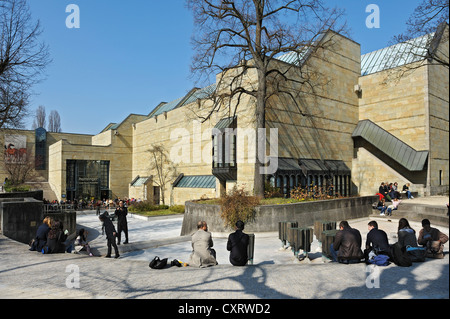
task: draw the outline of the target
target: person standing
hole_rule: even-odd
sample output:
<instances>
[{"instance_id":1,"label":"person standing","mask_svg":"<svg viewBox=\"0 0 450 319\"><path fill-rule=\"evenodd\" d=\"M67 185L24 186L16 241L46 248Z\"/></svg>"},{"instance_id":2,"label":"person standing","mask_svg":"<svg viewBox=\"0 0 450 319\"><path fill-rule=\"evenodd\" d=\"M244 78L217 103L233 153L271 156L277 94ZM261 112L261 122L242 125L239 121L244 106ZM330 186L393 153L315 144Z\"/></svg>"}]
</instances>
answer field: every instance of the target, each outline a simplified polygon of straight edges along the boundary
<instances>
[{"instance_id":1,"label":"person standing","mask_svg":"<svg viewBox=\"0 0 450 319\"><path fill-rule=\"evenodd\" d=\"M122 230L125 234L125 239L124 244L128 244L128 232L127 217L126 217L128 212L127 207L124 206L124 203L121 199L119 202L119 207L117 207L114 214L116 215L118 220L117 223L118 237L117 235L118 240L117 244L120 245L121 240L121 236Z\"/></svg>"},{"instance_id":2,"label":"person standing","mask_svg":"<svg viewBox=\"0 0 450 319\"><path fill-rule=\"evenodd\" d=\"M249 240L249 236L243 232L244 228L244 223L240 220L236 222L236 231L229 235L227 243L227 250L230 251L230 255L229 259L231 264L235 266L245 266L248 261L248 255L247 251Z\"/></svg>"},{"instance_id":3,"label":"person standing","mask_svg":"<svg viewBox=\"0 0 450 319\"><path fill-rule=\"evenodd\" d=\"M111 253L112 247L114 247L115 253L115 258L119 258L119 253L118 248L115 241L115 238L117 234L115 228L113 224L107 215L107 211L99 216L100 222L101 220L103 224L102 229L102 235L105 231L106 233L108 250L107 253L106 258L110 258L111 257Z\"/></svg>"}]
</instances>

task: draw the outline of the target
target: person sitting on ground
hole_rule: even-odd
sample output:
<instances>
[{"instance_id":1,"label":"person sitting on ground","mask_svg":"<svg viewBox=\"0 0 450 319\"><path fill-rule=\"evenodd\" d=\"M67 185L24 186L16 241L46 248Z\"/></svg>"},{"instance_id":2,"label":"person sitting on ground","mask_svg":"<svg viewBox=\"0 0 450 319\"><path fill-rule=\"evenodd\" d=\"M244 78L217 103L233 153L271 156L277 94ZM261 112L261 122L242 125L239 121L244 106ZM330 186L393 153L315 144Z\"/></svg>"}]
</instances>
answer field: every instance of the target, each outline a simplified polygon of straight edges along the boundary
<instances>
[{"instance_id":1,"label":"person sitting on ground","mask_svg":"<svg viewBox=\"0 0 450 319\"><path fill-rule=\"evenodd\" d=\"M392 204L388 206L386 211L388 216L392 216L392 212L393 210L397 210L399 205L402 201L397 198L395 198L392 200Z\"/></svg>"},{"instance_id":2,"label":"person sitting on ground","mask_svg":"<svg viewBox=\"0 0 450 319\"><path fill-rule=\"evenodd\" d=\"M359 263L365 257L361 249L362 240L360 232L356 229L350 227L349 223L346 221L341 221L339 225L339 231L337 231L334 242L330 246L330 251L332 256L332 260L347 264L354 263Z\"/></svg>"},{"instance_id":3,"label":"person sitting on ground","mask_svg":"<svg viewBox=\"0 0 450 319\"><path fill-rule=\"evenodd\" d=\"M243 232L244 228L244 223L240 220L236 222L236 231L229 235L227 243L227 250L230 251L230 255L229 259L231 264L235 266L245 266L248 261L248 255L247 251L249 240L249 236Z\"/></svg>"},{"instance_id":4,"label":"person sitting on ground","mask_svg":"<svg viewBox=\"0 0 450 319\"><path fill-rule=\"evenodd\" d=\"M385 200L384 198L380 198L382 199L378 202L377 207L377 209L381 211L380 216L385 216L385 211L387 210L387 206L385 204Z\"/></svg>"},{"instance_id":5,"label":"person sitting on ground","mask_svg":"<svg viewBox=\"0 0 450 319\"><path fill-rule=\"evenodd\" d=\"M383 195L385 196L385 200L389 202L393 200L392 199L389 194L390 190L389 183L387 182L386 181L383 185Z\"/></svg>"},{"instance_id":6,"label":"person sitting on ground","mask_svg":"<svg viewBox=\"0 0 450 319\"><path fill-rule=\"evenodd\" d=\"M91 254L91 249L88 242L87 243L87 238L88 232L83 229L80 229L77 237L75 241L75 248L76 252L85 251L90 255L88 256L93 256L92 252Z\"/></svg>"},{"instance_id":7,"label":"person sitting on ground","mask_svg":"<svg viewBox=\"0 0 450 319\"><path fill-rule=\"evenodd\" d=\"M415 230L411 228L407 219L402 217L399 221L398 230L398 243L399 241L401 247L405 247L409 246L414 247L418 247L416 235Z\"/></svg>"},{"instance_id":8,"label":"person sitting on ground","mask_svg":"<svg viewBox=\"0 0 450 319\"><path fill-rule=\"evenodd\" d=\"M63 253L67 251L69 252L72 250L70 245L66 248L65 242L68 236L68 231L63 229L63 223L58 220L53 220L51 228L48 234L47 244L45 253Z\"/></svg>"},{"instance_id":9,"label":"person sitting on ground","mask_svg":"<svg viewBox=\"0 0 450 319\"><path fill-rule=\"evenodd\" d=\"M391 202L395 197L396 199L396 193L395 188L393 183L391 183L388 185L388 189L389 197L391 198Z\"/></svg>"},{"instance_id":10,"label":"person sitting on ground","mask_svg":"<svg viewBox=\"0 0 450 319\"><path fill-rule=\"evenodd\" d=\"M423 228L419 232L418 241L417 239L419 245L423 245L427 250L427 257L432 258L437 258L441 259L444 258L444 252L443 254L444 245L448 240L448 236L437 229L431 227L430 221L427 219L423 219L422 224Z\"/></svg>"},{"instance_id":11,"label":"person sitting on ground","mask_svg":"<svg viewBox=\"0 0 450 319\"><path fill-rule=\"evenodd\" d=\"M414 198L411 194L410 190L409 189L410 184L408 183L404 185L402 189L402 193L406 193L407 194L407 198L410 199L414 199Z\"/></svg>"},{"instance_id":12,"label":"person sitting on ground","mask_svg":"<svg viewBox=\"0 0 450 319\"><path fill-rule=\"evenodd\" d=\"M398 187L398 183L396 182L394 182L393 187L392 185L394 191L395 197L395 198L400 199L401 197Z\"/></svg>"},{"instance_id":13,"label":"person sitting on ground","mask_svg":"<svg viewBox=\"0 0 450 319\"><path fill-rule=\"evenodd\" d=\"M425 260L425 251L422 247L418 247L417 239L415 230L411 228L407 219L402 218L399 220L398 231L398 243L401 248L405 248L407 252L408 256L412 262L416 262L420 261L421 262Z\"/></svg>"},{"instance_id":14,"label":"person sitting on ground","mask_svg":"<svg viewBox=\"0 0 450 319\"><path fill-rule=\"evenodd\" d=\"M212 235L208 230L207 225L205 221L199 221L197 225L197 230L192 236L192 246L193 250L190 256L188 264L195 267L206 267L213 266L218 264L216 260L216 253L214 249L212 249L213 245Z\"/></svg>"},{"instance_id":15,"label":"person sitting on ground","mask_svg":"<svg viewBox=\"0 0 450 319\"><path fill-rule=\"evenodd\" d=\"M381 200L381 199L385 198L386 195L388 195L385 188L385 184L383 181L379 187L379 190L377 194L379 197L380 202Z\"/></svg>"},{"instance_id":16,"label":"person sitting on ground","mask_svg":"<svg viewBox=\"0 0 450 319\"><path fill-rule=\"evenodd\" d=\"M48 216L46 216L43 221L43 223L39 226L37 230L35 239L32 242L30 246L30 251L36 251L41 252L44 247L47 243L47 237L51 227L52 218Z\"/></svg>"},{"instance_id":17,"label":"person sitting on ground","mask_svg":"<svg viewBox=\"0 0 450 319\"><path fill-rule=\"evenodd\" d=\"M366 242L365 246L366 246L364 254L367 261L370 252L373 251L377 255L381 255L379 254L390 256L390 248L387 235L385 231L378 229L378 225L376 221L370 221L368 224L368 228L369 232L367 235Z\"/></svg>"}]
</instances>

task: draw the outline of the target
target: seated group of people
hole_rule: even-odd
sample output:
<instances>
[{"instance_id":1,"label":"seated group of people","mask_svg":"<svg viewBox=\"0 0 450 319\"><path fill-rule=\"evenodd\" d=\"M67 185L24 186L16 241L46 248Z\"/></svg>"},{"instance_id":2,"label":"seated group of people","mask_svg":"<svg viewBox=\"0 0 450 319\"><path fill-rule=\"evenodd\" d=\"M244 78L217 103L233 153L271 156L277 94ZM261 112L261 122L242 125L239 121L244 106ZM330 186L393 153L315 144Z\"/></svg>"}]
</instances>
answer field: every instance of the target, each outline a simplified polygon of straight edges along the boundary
<instances>
[{"instance_id":1,"label":"seated group of people","mask_svg":"<svg viewBox=\"0 0 450 319\"><path fill-rule=\"evenodd\" d=\"M426 258L444 258L444 245L448 240L448 236L437 229L431 227L430 221L427 219L422 220L422 227L417 238L415 230L411 228L407 219L403 218L399 219L398 234L398 242L392 245L389 244L387 233L379 229L376 221L369 221L368 226L369 233L367 235L364 253L361 248L362 242L362 238L359 230L350 227L348 221L342 221L339 225L339 230L336 234L335 239L330 248L333 261L349 264L350 263L357 263L365 261L367 264L371 254L389 256L390 261L396 262L394 246L406 252L411 262L422 261Z\"/></svg>"},{"instance_id":2,"label":"seated group of people","mask_svg":"<svg viewBox=\"0 0 450 319\"><path fill-rule=\"evenodd\" d=\"M72 244L67 241L68 235L68 229L64 230L64 227L62 221L53 219L47 215L44 219L42 224L38 227L35 238L31 241L29 250L40 252L44 254L65 253L71 253L74 248ZM80 229L79 233L74 243L75 247L75 251L87 250L90 256L92 256L89 245L86 241L87 232L83 229Z\"/></svg>"},{"instance_id":3,"label":"seated group of people","mask_svg":"<svg viewBox=\"0 0 450 319\"><path fill-rule=\"evenodd\" d=\"M382 182L376 195L379 196L379 200L383 199L386 201L390 202L394 200L395 198L399 199L403 198L401 194L406 194L406 195L408 199L412 199L414 198L411 193L410 189L410 184L408 183L403 186L401 192L398 188L398 184L397 182L391 183L386 182Z\"/></svg>"},{"instance_id":4,"label":"seated group of people","mask_svg":"<svg viewBox=\"0 0 450 319\"><path fill-rule=\"evenodd\" d=\"M193 250L190 256L188 264L195 267L207 267L217 265L216 254L215 250L213 248L213 243L212 236L208 229L207 223L204 221L199 221L197 225L197 231L192 236L192 246ZM243 266L247 264L248 260L248 256L247 249L249 241L249 236L243 232L244 228L244 223L241 221L237 221L236 226L236 231L229 235L227 243L227 250L230 251L230 255L229 259L231 264L235 266Z\"/></svg>"}]
</instances>

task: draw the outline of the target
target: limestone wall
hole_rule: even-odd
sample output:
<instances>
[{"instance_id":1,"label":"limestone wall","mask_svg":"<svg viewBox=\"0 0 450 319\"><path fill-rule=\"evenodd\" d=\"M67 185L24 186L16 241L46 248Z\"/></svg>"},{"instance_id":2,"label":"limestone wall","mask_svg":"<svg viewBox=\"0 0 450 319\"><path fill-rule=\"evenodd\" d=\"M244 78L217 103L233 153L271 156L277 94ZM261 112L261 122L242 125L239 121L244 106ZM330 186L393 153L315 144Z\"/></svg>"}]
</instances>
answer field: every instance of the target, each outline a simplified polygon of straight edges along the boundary
<instances>
[{"instance_id":1,"label":"limestone wall","mask_svg":"<svg viewBox=\"0 0 450 319\"><path fill-rule=\"evenodd\" d=\"M323 39L324 47L313 53L302 68L291 68L288 74L298 81L305 81L304 85L293 81L285 83L286 87L295 99L289 95L280 93L276 98L270 99L266 115L267 127L278 127L279 139L279 157L343 160L350 168L353 151L351 135L358 121L358 98L353 88L358 82L360 71L360 45L346 38L331 32Z\"/></svg>"}]
</instances>

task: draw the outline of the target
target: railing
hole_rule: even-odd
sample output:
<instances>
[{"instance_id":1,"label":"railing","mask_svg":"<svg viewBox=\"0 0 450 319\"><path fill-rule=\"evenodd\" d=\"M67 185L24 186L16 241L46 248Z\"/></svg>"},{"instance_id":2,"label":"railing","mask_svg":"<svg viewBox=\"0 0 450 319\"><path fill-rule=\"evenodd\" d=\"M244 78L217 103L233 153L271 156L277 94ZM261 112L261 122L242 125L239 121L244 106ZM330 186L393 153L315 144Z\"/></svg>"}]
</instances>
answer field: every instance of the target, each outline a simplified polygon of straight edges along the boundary
<instances>
[{"instance_id":1,"label":"railing","mask_svg":"<svg viewBox=\"0 0 450 319\"><path fill-rule=\"evenodd\" d=\"M109 205L103 206L103 205L99 207L92 204L83 205L77 204L79 205L73 204L60 204L54 203L52 204L44 204L44 213L59 212L79 211L96 210L99 208L101 213L102 212L111 209L115 208L115 205Z\"/></svg>"}]
</instances>

